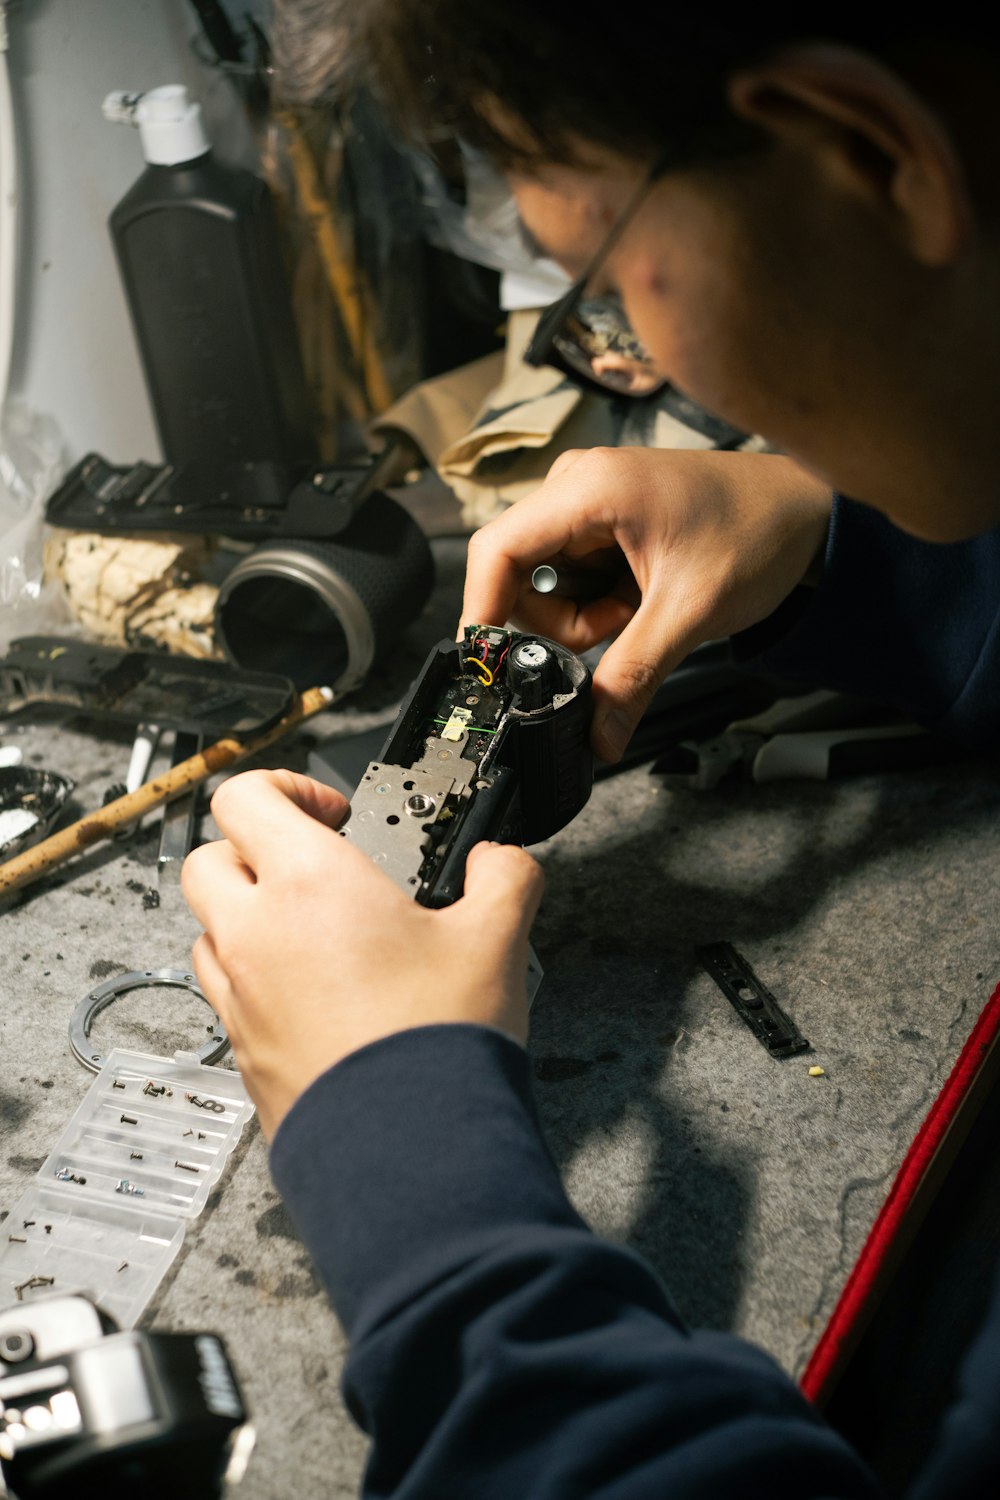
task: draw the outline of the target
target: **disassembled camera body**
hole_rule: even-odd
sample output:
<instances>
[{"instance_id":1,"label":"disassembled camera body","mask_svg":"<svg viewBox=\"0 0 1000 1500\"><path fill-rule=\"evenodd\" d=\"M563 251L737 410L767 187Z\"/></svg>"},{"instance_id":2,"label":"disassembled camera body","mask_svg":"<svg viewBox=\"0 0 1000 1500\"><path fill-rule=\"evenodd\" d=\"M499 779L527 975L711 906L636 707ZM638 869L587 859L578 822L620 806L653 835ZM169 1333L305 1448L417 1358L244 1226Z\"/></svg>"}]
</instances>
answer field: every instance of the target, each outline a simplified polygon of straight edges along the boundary
<instances>
[{"instance_id":1,"label":"disassembled camera body","mask_svg":"<svg viewBox=\"0 0 1000 1500\"><path fill-rule=\"evenodd\" d=\"M195 1500L213 1500L244 1468L254 1441L242 1398L222 1342L213 1334L154 1334L121 1331L85 1297L52 1296L0 1312L0 1492L31 1500L33 1496L80 1500L127 1493L151 1498L185 1493Z\"/></svg>"},{"instance_id":2,"label":"disassembled camera body","mask_svg":"<svg viewBox=\"0 0 1000 1500\"><path fill-rule=\"evenodd\" d=\"M443 907L462 895L466 854L480 840L531 845L554 834L575 816L589 799L593 776L589 737L592 680L585 662L552 641L490 626L469 626L462 642L443 641L433 650L400 711L379 759L367 766L341 833L369 854L402 889L423 905Z\"/></svg>"}]
</instances>

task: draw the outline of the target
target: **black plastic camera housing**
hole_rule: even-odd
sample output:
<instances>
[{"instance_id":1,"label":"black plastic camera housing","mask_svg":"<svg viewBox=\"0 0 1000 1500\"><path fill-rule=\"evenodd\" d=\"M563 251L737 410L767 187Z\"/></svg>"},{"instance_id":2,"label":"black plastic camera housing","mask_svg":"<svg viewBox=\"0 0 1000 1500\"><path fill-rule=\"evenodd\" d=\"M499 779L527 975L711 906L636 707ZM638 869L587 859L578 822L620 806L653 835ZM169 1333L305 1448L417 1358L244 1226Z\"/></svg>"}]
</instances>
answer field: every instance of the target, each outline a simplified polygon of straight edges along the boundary
<instances>
[{"instance_id":1,"label":"black plastic camera housing","mask_svg":"<svg viewBox=\"0 0 1000 1500\"><path fill-rule=\"evenodd\" d=\"M587 804L594 776L590 747L591 677L585 662L555 642L490 626L469 626L462 642L442 641L435 647L405 701L378 759L369 765L354 795L341 833L362 848L417 902L434 907L446 906L462 894L466 856L477 841L535 844L562 829Z\"/></svg>"}]
</instances>

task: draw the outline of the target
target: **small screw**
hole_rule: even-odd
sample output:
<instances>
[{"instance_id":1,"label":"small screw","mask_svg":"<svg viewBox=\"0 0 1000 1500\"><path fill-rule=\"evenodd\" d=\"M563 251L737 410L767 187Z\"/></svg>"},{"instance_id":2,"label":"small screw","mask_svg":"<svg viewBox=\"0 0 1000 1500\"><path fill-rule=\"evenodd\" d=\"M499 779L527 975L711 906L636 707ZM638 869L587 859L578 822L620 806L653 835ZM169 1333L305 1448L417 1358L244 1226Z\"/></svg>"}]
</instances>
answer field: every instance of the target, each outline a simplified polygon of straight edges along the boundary
<instances>
[{"instance_id":1,"label":"small screw","mask_svg":"<svg viewBox=\"0 0 1000 1500\"><path fill-rule=\"evenodd\" d=\"M131 1125L139 1124L137 1118L123 1114L119 1117L122 1123L127 1123Z\"/></svg>"},{"instance_id":2,"label":"small screw","mask_svg":"<svg viewBox=\"0 0 1000 1500\"><path fill-rule=\"evenodd\" d=\"M12 1235L8 1235L8 1239L10 1243L28 1243L25 1238Z\"/></svg>"},{"instance_id":3,"label":"small screw","mask_svg":"<svg viewBox=\"0 0 1000 1500\"><path fill-rule=\"evenodd\" d=\"M22 1221L24 1229L35 1226L36 1221L30 1220Z\"/></svg>"},{"instance_id":4,"label":"small screw","mask_svg":"<svg viewBox=\"0 0 1000 1500\"><path fill-rule=\"evenodd\" d=\"M175 1161L175 1167L178 1168L197 1173L200 1169L197 1165L190 1164L179 1161Z\"/></svg>"},{"instance_id":5,"label":"small screw","mask_svg":"<svg viewBox=\"0 0 1000 1500\"><path fill-rule=\"evenodd\" d=\"M52 1228L52 1224L45 1224L44 1229L46 1234L51 1234Z\"/></svg>"},{"instance_id":6,"label":"small screw","mask_svg":"<svg viewBox=\"0 0 1000 1500\"><path fill-rule=\"evenodd\" d=\"M128 1261L124 1261L117 1267L118 1273L119 1273L125 1270L128 1265Z\"/></svg>"},{"instance_id":7,"label":"small screw","mask_svg":"<svg viewBox=\"0 0 1000 1500\"><path fill-rule=\"evenodd\" d=\"M195 1135L193 1129L187 1129L183 1134L185 1138Z\"/></svg>"},{"instance_id":8,"label":"small screw","mask_svg":"<svg viewBox=\"0 0 1000 1500\"><path fill-rule=\"evenodd\" d=\"M125 1082L117 1079L113 1081L112 1087L115 1089L119 1089L124 1090L126 1086Z\"/></svg>"},{"instance_id":9,"label":"small screw","mask_svg":"<svg viewBox=\"0 0 1000 1500\"><path fill-rule=\"evenodd\" d=\"M34 1275L25 1282L14 1287L17 1300L22 1302L24 1291L40 1286L51 1285L55 1284L55 1278L38 1275Z\"/></svg>"},{"instance_id":10,"label":"small screw","mask_svg":"<svg viewBox=\"0 0 1000 1500\"><path fill-rule=\"evenodd\" d=\"M120 1193L137 1196L145 1196L144 1190L133 1184L127 1179L119 1179L116 1185L115 1191Z\"/></svg>"},{"instance_id":11,"label":"small screw","mask_svg":"<svg viewBox=\"0 0 1000 1500\"><path fill-rule=\"evenodd\" d=\"M72 1173L67 1166L56 1171L54 1175L58 1180L72 1182L81 1185L86 1185L86 1178Z\"/></svg>"},{"instance_id":12,"label":"small screw","mask_svg":"<svg viewBox=\"0 0 1000 1500\"><path fill-rule=\"evenodd\" d=\"M197 1134L197 1140L203 1140L207 1139L206 1133L198 1131Z\"/></svg>"},{"instance_id":13,"label":"small screw","mask_svg":"<svg viewBox=\"0 0 1000 1500\"><path fill-rule=\"evenodd\" d=\"M130 1159L142 1161L143 1157L143 1153L134 1151L130 1153Z\"/></svg>"}]
</instances>

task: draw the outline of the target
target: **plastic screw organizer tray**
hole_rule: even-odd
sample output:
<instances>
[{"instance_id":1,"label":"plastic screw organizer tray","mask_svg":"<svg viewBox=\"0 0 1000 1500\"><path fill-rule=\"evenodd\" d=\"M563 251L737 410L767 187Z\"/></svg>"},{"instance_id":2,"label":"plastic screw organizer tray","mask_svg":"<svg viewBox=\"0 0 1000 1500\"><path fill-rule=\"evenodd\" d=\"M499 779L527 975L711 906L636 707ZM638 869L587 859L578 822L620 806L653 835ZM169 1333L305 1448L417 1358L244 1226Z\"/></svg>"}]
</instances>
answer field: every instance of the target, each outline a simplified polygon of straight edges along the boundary
<instances>
[{"instance_id":1,"label":"plastic screw organizer tray","mask_svg":"<svg viewBox=\"0 0 1000 1500\"><path fill-rule=\"evenodd\" d=\"M0 1227L0 1307L54 1292L86 1294L112 1315L123 1329L134 1326L181 1247L187 1220L199 1215L254 1109L237 1071L199 1064L193 1054L179 1053L171 1059L118 1050L112 1052L36 1178Z\"/></svg>"}]
</instances>

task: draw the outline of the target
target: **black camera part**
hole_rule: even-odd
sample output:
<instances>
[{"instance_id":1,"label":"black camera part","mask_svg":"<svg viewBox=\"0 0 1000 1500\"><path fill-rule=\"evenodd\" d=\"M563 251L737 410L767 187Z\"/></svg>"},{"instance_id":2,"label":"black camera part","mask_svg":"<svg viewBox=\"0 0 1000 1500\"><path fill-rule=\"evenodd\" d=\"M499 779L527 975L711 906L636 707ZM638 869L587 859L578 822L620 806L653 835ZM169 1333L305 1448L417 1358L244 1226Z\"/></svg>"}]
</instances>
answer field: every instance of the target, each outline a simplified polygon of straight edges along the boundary
<instances>
[{"instance_id":1,"label":"black camera part","mask_svg":"<svg viewBox=\"0 0 1000 1500\"><path fill-rule=\"evenodd\" d=\"M469 626L462 642L444 641L435 647L405 701L379 757L369 765L354 795L341 833L367 852L402 889L423 905L444 907L462 894L467 853L480 840L533 845L559 831L584 807L590 795L594 768L589 743L592 680L585 662L554 642L489 626Z\"/></svg>"},{"instance_id":2,"label":"black camera part","mask_svg":"<svg viewBox=\"0 0 1000 1500\"><path fill-rule=\"evenodd\" d=\"M20 1500L103 1500L112 1495L141 1495L146 1500L173 1500L179 1492L192 1500L215 1500L244 1469L254 1439L241 1394L222 1342L215 1335L120 1332L88 1299L78 1296L48 1296L0 1311L0 1488Z\"/></svg>"},{"instance_id":3,"label":"black camera part","mask_svg":"<svg viewBox=\"0 0 1000 1500\"><path fill-rule=\"evenodd\" d=\"M99 645L72 637L30 636L14 640L0 663L0 716L13 717L40 707L65 707L96 718L131 725L146 723L213 737L262 733L288 712L296 696L290 679L278 675L235 667L229 663Z\"/></svg>"},{"instance_id":4,"label":"black camera part","mask_svg":"<svg viewBox=\"0 0 1000 1500\"><path fill-rule=\"evenodd\" d=\"M810 1044L767 987L758 977L744 956L729 942L716 942L695 947L695 956L722 991L753 1034L773 1057L781 1059L810 1050Z\"/></svg>"},{"instance_id":5,"label":"black camera part","mask_svg":"<svg viewBox=\"0 0 1000 1500\"><path fill-rule=\"evenodd\" d=\"M354 463L309 466L264 460L241 462L115 465L92 451L72 468L46 503L46 520L54 526L107 534L125 531L173 531L213 534L256 541L272 537L329 538L345 530L372 491L389 481L400 464L397 448L391 445Z\"/></svg>"}]
</instances>

